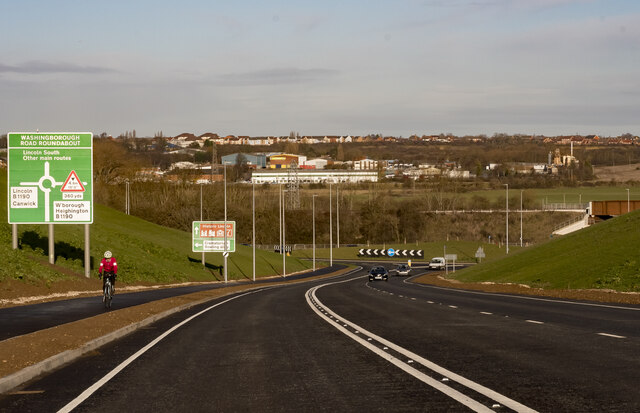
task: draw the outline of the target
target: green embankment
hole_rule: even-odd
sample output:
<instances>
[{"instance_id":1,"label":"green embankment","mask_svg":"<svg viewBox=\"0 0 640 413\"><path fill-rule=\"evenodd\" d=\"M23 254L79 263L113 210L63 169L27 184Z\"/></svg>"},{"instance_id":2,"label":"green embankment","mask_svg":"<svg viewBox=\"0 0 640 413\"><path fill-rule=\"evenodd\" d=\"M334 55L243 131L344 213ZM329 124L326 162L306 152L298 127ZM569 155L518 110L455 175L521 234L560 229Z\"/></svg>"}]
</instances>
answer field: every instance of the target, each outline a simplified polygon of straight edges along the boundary
<instances>
[{"instance_id":1,"label":"green embankment","mask_svg":"<svg viewBox=\"0 0 640 413\"><path fill-rule=\"evenodd\" d=\"M640 210L619 217L595 224L590 227L562 237L558 237L548 242L533 248L516 251L503 259L491 261L457 272L455 278L462 281L491 281L505 283L520 283L534 287L568 289L610 289L620 291L640 291Z\"/></svg>"},{"instance_id":2,"label":"green embankment","mask_svg":"<svg viewBox=\"0 0 640 413\"><path fill-rule=\"evenodd\" d=\"M159 226L101 205L94 205L94 222L90 227L90 251L92 262L92 277L96 272L104 250L111 250L118 259L121 283L141 282L160 283L182 281L203 281L220 280L223 276L223 258L221 253L206 253L206 268L201 263L202 254L191 252L191 233ZM54 267L48 266L48 225L18 225L20 249L13 251L11 243L11 227L5 219L0 226L0 282L12 279L35 283L49 283L73 277L69 272L84 274L84 225L62 224L54 226L56 262ZM252 247L237 245L236 252L229 255L227 276L231 279L252 279ZM282 256L268 251L256 250L256 276L261 277L280 275L282 271ZM0 215L7 217L7 170L0 170ZM311 263L292 257L287 257L286 264L287 274L310 268Z\"/></svg>"}]
</instances>

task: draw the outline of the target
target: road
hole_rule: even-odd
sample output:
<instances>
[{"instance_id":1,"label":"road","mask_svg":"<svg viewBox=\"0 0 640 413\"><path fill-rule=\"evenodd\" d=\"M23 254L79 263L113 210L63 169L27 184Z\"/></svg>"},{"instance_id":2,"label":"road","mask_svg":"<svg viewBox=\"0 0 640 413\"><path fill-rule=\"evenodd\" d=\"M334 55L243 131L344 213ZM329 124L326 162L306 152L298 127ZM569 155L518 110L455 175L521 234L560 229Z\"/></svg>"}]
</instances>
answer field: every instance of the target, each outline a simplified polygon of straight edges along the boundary
<instances>
[{"instance_id":1,"label":"road","mask_svg":"<svg viewBox=\"0 0 640 413\"><path fill-rule=\"evenodd\" d=\"M0 308L0 340L5 340L9 338L94 316L105 311L100 297L93 296L41 303L23 306ZM138 292L124 293L118 292L118 284L116 284L117 295L114 299L112 310L121 309L171 297L179 296L201 291L223 288L232 285L253 285L274 283L284 281L279 277L264 279L259 279L254 283L250 281L234 282L230 284L216 283L199 284L170 288L164 288ZM327 267L311 272L301 273L287 276L286 281L297 280L325 274L345 268L345 265L338 264L331 267Z\"/></svg>"},{"instance_id":2,"label":"road","mask_svg":"<svg viewBox=\"0 0 640 413\"><path fill-rule=\"evenodd\" d=\"M57 411L67 406L78 411L269 411L343 411L640 411L640 358L640 307L605 305L451 290L412 284L399 277L368 283L362 271L347 277L269 288L219 299L159 321L0 398L0 411Z\"/></svg>"}]
</instances>

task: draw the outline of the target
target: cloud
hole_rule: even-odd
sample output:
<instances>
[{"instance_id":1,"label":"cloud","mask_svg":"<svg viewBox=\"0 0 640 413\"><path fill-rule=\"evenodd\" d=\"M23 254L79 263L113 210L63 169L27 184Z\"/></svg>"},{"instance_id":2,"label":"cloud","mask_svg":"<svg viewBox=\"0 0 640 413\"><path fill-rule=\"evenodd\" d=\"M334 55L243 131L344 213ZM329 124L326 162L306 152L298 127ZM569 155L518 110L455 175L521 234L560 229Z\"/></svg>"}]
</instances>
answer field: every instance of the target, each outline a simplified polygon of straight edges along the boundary
<instances>
[{"instance_id":1,"label":"cloud","mask_svg":"<svg viewBox=\"0 0 640 413\"><path fill-rule=\"evenodd\" d=\"M339 73L337 70L325 69L320 68L312 69L286 68L276 68L270 69L239 73L231 73L220 75L218 78L219 83L224 86L270 85L309 83L330 78Z\"/></svg>"},{"instance_id":2,"label":"cloud","mask_svg":"<svg viewBox=\"0 0 640 413\"><path fill-rule=\"evenodd\" d=\"M88 66L82 66L71 63L40 61L31 61L16 65L8 65L0 63L0 73L6 73L29 74L35 75L44 74L62 73L85 74L96 74L117 72L116 70L104 67Z\"/></svg>"}]
</instances>

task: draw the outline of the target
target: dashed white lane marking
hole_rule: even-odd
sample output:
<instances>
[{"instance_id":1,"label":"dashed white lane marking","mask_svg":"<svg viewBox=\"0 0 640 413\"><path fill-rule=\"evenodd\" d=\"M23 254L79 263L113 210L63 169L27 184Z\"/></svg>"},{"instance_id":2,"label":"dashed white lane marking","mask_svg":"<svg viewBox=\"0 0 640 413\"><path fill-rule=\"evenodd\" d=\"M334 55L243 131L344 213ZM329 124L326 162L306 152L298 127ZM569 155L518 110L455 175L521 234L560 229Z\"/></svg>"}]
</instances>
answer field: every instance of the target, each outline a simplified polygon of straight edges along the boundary
<instances>
[{"instance_id":1,"label":"dashed white lane marking","mask_svg":"<svg viewBox=\"0 0 640 413\"><path fill-rule=\"evenodd\" d=\"M524 320L528 323L537 324L544 324L544 322L535 320Z\"/></svg>"},{"instance_id":2,"label":"dashed white lane marking","mask_svg":"<svg viewBox=\"0 0 640 413\"><path fill-rule=\"evenodd\" d=\"M617 335L606 333L597 333L598 335L613 338L621 339L625 339L628 337L624 336Z\"/></svg>"},{"instance_id":3,"label":"dashed white lane marking","mask_svg":"<svg viewBox=\"0 0 640 413\"><path fill-rule=\"evenodd\" d=\"M412 366L418 364L442 376L450 379L469 389L485 396L517 412L534 412L536 411L520 403L444 368L363 328L343 318L322 304L315 294L318 289L331 284L338 284L339 282L332 282L323 284L310 289L305 294L306 300L311 309L324 320L344 334L382 358L428 385L477 412L493 412L495 411L452 387L448 386ZM349 324L351 328L346 328L336 324L320 311L321 307L328 313L341 318L344 322ZM407 358L404 361L391 355L383 350L381 346L387 347ZM358 335L360 332L378 343L370 342ZM350 279L342 282L354 281Z\"/></svg>"},{"instance_id":4,"label":"dashed white lane marking","mask_svg":"<svg viewBox=\"0 0 640 413\"><path fill-rule=\"evenodd\" d=\"M448 305L448 307L453 309L457 309L458 307L454 305Z\"/></svg>"},{"instance_id":5,"label":"dashed white lane marking","mask_svg":"<svg viewBox=\"0 0 640 413\"><path fill-rule=\"evenodd\" d=\"M493 315L493 313L489 312L480 312L480 314L487 315Z\"/></svg>"}]
</instances>

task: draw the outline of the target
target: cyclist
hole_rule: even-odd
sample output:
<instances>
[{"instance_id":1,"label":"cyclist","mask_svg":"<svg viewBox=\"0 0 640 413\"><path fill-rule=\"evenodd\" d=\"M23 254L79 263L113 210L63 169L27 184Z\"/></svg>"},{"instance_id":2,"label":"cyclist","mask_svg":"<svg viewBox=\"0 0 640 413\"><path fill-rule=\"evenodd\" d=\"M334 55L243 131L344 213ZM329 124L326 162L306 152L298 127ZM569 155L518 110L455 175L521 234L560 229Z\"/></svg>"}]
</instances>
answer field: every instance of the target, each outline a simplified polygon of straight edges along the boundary
<instances>
[{"instance_id":1,"label":"cyclist","mask_svg":"<svg viewBox=\"0 0 640 413\"><path fill-rule=\"evenodd\" d=\"M101 279L104 274L103 285L103 290L107 277L110 277L110 280L115 292L115 282L118 268L116 260L113 256L111 251L106 251L104 254L104 258L101 260L98 272Z\"/></svg>"}]
</instances>

